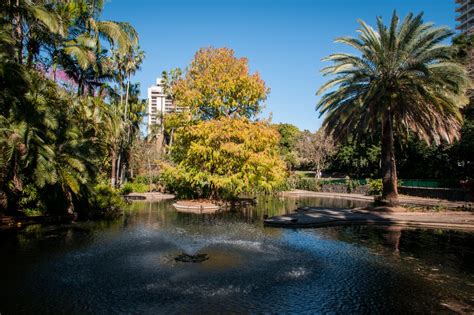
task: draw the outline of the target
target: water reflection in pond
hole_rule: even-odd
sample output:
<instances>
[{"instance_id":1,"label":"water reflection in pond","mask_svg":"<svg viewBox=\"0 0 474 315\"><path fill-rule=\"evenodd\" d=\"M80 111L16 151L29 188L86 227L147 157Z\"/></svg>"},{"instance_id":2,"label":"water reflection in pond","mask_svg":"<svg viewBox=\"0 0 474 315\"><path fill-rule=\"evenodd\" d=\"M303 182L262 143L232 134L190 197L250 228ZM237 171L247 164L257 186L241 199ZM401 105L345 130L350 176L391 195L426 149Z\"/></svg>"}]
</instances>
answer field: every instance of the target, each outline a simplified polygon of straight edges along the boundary
<instances>
[{"instance_id":1,"label":"water reflection in pond","mask_svg":"<svg viewBox=\"0 0 474 315\"><path fill-rule=\"evenodd\" d=\"M308 198L298 199L263 197L256 206L210 215L179 214L168 201L153 203L137 202L119 219L106 222L86 222L73 225L53 226L32 226L20 232L0 235L2 282L0 290L0 313L7 313L224 313L228 312L309 313L414 313L464 311L472 310L474 303L474 235L464 232L355 226L299 230L286 230L262 227L263 215L274 215L292 211L299 206L328 206L339 208L361 206L349 201ZM173 259L182 252L193 254L206 253L210 258L200 263L182 263Z\"/></svg>"}]
</instances>

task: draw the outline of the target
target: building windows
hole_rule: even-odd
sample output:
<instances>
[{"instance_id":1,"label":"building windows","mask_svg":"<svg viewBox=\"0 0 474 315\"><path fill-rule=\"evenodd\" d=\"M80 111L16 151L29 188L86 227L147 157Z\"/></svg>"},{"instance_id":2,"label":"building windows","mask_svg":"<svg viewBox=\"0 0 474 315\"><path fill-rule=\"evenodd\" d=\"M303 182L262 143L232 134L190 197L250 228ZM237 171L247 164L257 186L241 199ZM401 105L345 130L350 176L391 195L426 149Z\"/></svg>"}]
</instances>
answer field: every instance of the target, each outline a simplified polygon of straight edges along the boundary
<instances>
[{"instance_id":1,"label":"building windows","mask_svg":"<svg viewBox=\"0 0 474 315\"><path fill-rule=\"evenodd\" d=\"M162 119L163 115L170 113L183 111L183 107L176 107L171 99L164 94L163 83L162 79L158 78L155 85L150 86L148 89L148 113L149 117L148 122L148 126L149 130L151 125L162 125Z\"/></svg>"}]
</instances>

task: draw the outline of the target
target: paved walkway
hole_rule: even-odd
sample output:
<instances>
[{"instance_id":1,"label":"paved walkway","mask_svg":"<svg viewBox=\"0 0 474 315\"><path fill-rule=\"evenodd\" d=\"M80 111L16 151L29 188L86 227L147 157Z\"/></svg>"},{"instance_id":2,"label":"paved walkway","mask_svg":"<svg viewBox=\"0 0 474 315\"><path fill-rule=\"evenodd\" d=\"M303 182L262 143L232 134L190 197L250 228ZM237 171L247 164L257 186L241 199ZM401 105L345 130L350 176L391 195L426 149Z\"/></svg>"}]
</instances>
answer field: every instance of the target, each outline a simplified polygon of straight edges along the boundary
<instances>
[{"instance_id":1,"label":"paved walkway","mask_svg":"<svg viewBox=\"0 0 474 315\"><path fill-rule=\"evenodd\" d=\"M395 225L421 227L447 229L454 229L474 231L474 213L466 211L420 212L404 212L390 213L351 209L329 209L305 207L297 210L298 212L286 215L272 217L263 221L266 226L290 228L310 228L344 225L370 224L385 225Z\"/></svg>"},{"instance_id":2,"label":"paved walkway","mask_svg":"<svg viewBox=\"0 0 474 315\"><path fill-rule=\"evenodd\" d=\"M401 205L426 206L431 207L438 206L449 209L472 209L474 206L474 202L453 201L437 199L417 197L414 196L400 195L399 198ZM282 193L284 196L303 197L337 198L351 200L356 200L372 202L373 200L373 196L368 196L361 194L337 193L320 192L316 192L301 190L295 190Z\"/></svg>"}]
</instances>

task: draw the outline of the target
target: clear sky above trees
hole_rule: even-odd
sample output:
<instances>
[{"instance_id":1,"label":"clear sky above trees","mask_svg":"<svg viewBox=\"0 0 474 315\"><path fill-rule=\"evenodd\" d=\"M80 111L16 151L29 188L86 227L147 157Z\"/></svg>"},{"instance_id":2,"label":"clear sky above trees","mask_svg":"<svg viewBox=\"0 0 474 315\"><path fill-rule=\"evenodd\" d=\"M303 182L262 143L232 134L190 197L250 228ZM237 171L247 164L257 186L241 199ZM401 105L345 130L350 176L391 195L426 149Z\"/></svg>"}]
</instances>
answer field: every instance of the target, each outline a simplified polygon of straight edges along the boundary
<instances>
[{"instance_id":1,"label":"clear sky above trees","mask_svg":"<svg viewBox=\"0 0 474 315\"><path fill-rule=\"evenodd\" d=\"M376 15L382 15L387 22L395 8L401 17L410 12L425 11L425 21L433 21L437 25L455 26L455 0L314 0L310 1L245 0L218 1L214 0L193 1L187 0L113 0L106 4L105 19L126 20L135 26L140 35L142 49L146 51L146 58L141 71L136 74L136 80L142 83L142 96L146 98L146 88L155 82L156 77L164 70L188 65L194 54L199 48L211 45L215 47L226 46L235 50L236 57L247 56L252 71L258 71L262 78L271 89L263 115L273 112L273 122L289 122L303 129L317 130L321 123L314 108L318 100L314 92L324 81L318 71L324 66L320 59L329 54L346 49L340 45L333 43L334 38L346 35L354 36L357 25L357 18L363 19L370 24L374 24Z\"/></svg>"}]
</instances>

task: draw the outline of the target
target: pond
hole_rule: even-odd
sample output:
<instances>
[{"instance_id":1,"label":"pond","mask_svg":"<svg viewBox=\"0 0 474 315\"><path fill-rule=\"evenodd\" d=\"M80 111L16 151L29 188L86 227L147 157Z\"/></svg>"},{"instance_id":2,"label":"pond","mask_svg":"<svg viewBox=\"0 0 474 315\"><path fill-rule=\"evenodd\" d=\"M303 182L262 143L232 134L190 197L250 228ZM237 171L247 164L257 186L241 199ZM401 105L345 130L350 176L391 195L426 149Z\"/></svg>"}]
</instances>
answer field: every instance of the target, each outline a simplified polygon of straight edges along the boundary
<instances>
[{"instance_id":1,"label":"pond","mask_svg":"<svg viewBox=\"0 0 474 315\"><path fill-rule=\"evenodd\" d=\"M263 216L290 212L299 206L355 207L361 204L336 199L260 197L256 206L210 215L178 213L171 205L171 201L133 203L120 218L111 221L85 222L56 226L30 226L20 231L0 234L1 269L0 314L25 313L79 314L132 313L140 314L173 313L321 313L431 313L472 312L474 308L474 234L456 231L409 229L390 227L361 226L295 230L263 227ZM181 263L173 259L183 252L189 254L207 254L209 259L199 263Z\"/></svg>"}]
</instances>

